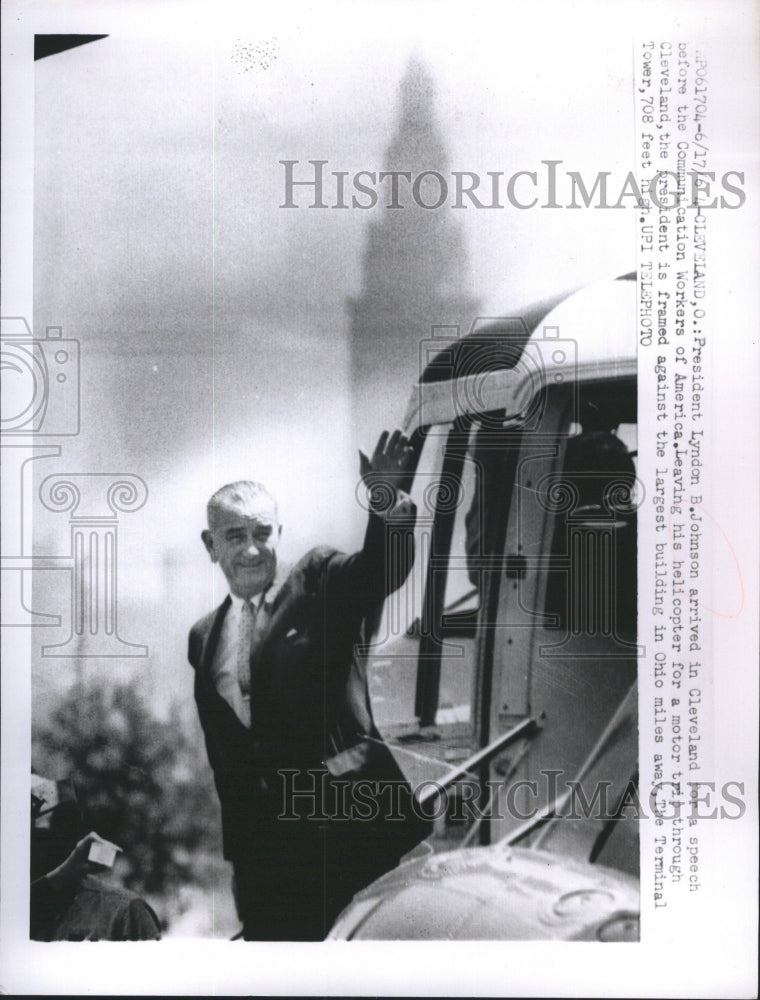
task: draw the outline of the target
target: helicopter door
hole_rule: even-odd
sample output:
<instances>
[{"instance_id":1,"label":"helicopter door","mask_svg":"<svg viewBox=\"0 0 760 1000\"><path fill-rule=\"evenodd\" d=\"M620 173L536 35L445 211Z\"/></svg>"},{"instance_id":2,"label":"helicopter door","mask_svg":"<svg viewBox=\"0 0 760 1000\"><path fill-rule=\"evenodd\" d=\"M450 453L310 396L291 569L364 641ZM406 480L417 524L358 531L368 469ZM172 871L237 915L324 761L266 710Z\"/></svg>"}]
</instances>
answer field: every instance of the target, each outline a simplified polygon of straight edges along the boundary
<instances>
[{"instance_id":1,"label":"helicopter door","mask_svg":"<svg viewBox=\"0 0 760 1000\"><path fill-rule=\"evenodd\" d=\"M414 565L403 585L386 599L365 650L371 705L376 725L414 788L447 774L453 762L470 757L474 746L472 701L476 683L481 592L468 569L466 516L476 498L476 462L467 445L475 431L469 421L432 426L417 434L412 443L419 458L408 489L416 508Z\"/></svg>"},{"instance_id":2,"label":"helicopter door","mask_svg":"<svg viewBox=\"0 0 760 1000\"><path fill-rule=\"evenodd\" d=\"M386 600L367 648L367 673L374 720L406 776L417 790L442 779L478 749L477 723L482 695L480 662L492 643L491 631L482 624L494 618L487 605L491 578L500 576L505 523L521 436L520 426L505 426L504 413L462 417L454 423L428 426L412 441L418 461L408 489L416 506L414 567L403 585ZM447 791L448 810L444 816L437 808L439 835L455 842L468 834L473 818L463 804L480 798L478 771L468 767Z\"/></svg>"},{"instance_id":3,"label":"helicopter door","mask_svg":"<svg viewBox=\"0 0 760 1000\"><path fill-rule=\"evenodd\" d=\"M484 746L528 718L538 721L531 733L488 761L480 775L497 799L482 830L482 841L501 839L538 811L548 807L579 772L636 680L636 507L639 494L636 477L636 389L634 380L617 380L548 392L538 432L523 434L505 537L502 574L492 581L496 610L491 654L483 663L489 691L482 705L480 741Z\"/></svg>"}]
</instances>

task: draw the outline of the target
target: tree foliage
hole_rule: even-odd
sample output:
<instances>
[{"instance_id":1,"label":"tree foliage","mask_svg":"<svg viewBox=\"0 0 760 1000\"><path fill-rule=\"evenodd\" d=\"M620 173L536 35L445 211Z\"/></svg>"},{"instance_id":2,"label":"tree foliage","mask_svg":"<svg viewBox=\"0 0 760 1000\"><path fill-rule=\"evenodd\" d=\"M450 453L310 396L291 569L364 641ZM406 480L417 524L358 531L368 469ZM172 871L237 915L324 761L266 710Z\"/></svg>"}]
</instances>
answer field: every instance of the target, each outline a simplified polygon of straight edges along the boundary
<instances>
[{"instance_id":1,"label":"tree foliage","mask_svg":"<svg viewBox=\"0 0 760 1000\"><path fill-rule=\"evenodd\" d=\"M155 718L135 682L111 684L89 682L72 686L51 715L47 726L36 735L34 754L35 766L50 777L72 777L87 826L123 848L119 873L125 884L136 891L160 894L192 878L199 857L219 849L219 819L210 771L197 732L188 731L175 707L166 721Z\"/></svg>"}]
</instances>

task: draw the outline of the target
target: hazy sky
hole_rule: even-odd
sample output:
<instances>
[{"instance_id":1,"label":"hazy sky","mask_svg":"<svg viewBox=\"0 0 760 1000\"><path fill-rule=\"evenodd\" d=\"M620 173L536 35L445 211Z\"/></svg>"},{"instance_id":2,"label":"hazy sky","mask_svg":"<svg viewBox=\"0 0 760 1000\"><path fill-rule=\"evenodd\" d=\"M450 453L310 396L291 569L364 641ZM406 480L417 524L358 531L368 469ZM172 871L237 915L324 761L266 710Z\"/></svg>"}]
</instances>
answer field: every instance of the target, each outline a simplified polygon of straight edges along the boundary
<instances>
[{"instance_id":1,"label":"hazy sky","mask_svg":"<svg viewBox=\"0 0 760 1000\"><path fill-rule=\"evenodd\" d=\"M603 59L580 58L589 36L558 4L555 23L518 21L511 37L487 30L487 15L464 15L453 6L403 5L335 7L329 23L308 15L283 23L217 24L216 39L179 14L186 5L151 5L155 33L137 16L88 17L89 30L112 31L110 38L37 62L35 325L56 324L83 341L85 425L97 422L101 433L85 444L94 461L121 459L164 481L177 471L181 493L200 477L218 478L238 462L263 463L262 476L281 478L286 492L305 475L318 477L317 491L326 489L325 442L345 475L348 452L361 442L345 441L346 297L359 291L363 238L372 212L281 210L285 181L280 159L328 159L330 170L378 170L394 126L398 82L412 52L424 59L437 84L437 110L455 170L541 170L540 159L555 158L586 175L603 168L622 176L630 167L630 43L608 38ZM489 313L515 308L547 293L634 266L628 212L471 210L458 213L468 241L475 292Z\"/></svg>"},{"instance_id":2,"label":"hazy sky","mask_svg":"<svg viewBox=\"0 0 760 1000\"><path fill-rule=\"evenodd\" d=\"M553 159L591 179L601 169L622 180L633 167L631 32L619 30L626 3L604 21L599 6L554 4L464 7L447 3L330 4L327 17L318 6L239 10L229 19L201 4L80 4L73 13L37 8L35 31L107 33L110 37L36 62L34 324L37 335L53 324L82 344L82 433L64 445L65 470L129 472L145 479L151 497L142 512L122 518L119 589L127 638L152 644L158 669L183 656L187 626L220 598L198 539L206 498L220 483L248 476L267 481L282 499L284 556L295 559L317 541L345 547L358 543L361 520L352 497L358 446L370 447L381 426L356 427L349 418L346 298L360 291L362 251L368 224L380 211L284 210L284 160L327 159L327 170L379 170L396 122L398 85L411 55L423 59L436 84L436 110L454 171L542 171L541 160ZM469 253L471 290L487 314L514 313L534 299L636 266L631 211L519 210L458 212ZM36 537L60 552L69 544L66 518L37 512ZM180 592L183 611L167 627L163 602ZM51 574L49 598L64 602L60 574ZM63 467L40 460L39 476Z\"/></svg>"}]
</instances>

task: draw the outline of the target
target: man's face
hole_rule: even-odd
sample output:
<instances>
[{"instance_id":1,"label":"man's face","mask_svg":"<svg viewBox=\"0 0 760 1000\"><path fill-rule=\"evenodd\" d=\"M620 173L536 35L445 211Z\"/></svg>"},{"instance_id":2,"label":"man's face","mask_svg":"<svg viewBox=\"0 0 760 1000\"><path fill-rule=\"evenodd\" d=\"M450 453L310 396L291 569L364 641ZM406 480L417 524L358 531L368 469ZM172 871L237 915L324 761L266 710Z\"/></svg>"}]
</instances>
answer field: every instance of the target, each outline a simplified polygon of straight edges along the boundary
<instances>
[{"instance_id":1,"label":"man's face","mask_svg":"<svg viewBox=\"0 0 760 1000\"><path fill-rule=\"evenodd\" d=\"M270 497L262 496L233 506L224 506L216 509L213 526L202 533L202 538L212 561L219 563L233 594L244 599L249 599L265 590L274 580L277 565L276 550L281 531L274 503Z\"/></svg>"}]
</instances>

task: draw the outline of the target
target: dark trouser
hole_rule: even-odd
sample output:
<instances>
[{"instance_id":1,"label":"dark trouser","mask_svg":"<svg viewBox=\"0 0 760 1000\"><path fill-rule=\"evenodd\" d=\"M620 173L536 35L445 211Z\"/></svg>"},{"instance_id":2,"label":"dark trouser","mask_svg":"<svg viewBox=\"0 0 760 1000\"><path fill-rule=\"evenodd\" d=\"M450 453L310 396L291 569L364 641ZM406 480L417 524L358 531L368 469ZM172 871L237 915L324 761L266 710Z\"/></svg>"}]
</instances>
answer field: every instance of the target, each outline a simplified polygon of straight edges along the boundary
<instances>
[{"instance_id":1,"label":"dark trouser","mask_svg":"<svg viewBox=\"0 0 760 1000\"><path fill-rule=\"evenodd\" d=\"M387 831L360 824L313 823L303 821L283 822L257 837L248 854L233 859L235 897L245 940L273 940L316 941L324 939L340 913L358 891L396 864L398 854L389 849Z\"/></svg>"},{"instance_id":2,"label":"dark trouser","mask_svg":"<svg viewBox=\"0 0 760 1000\"><path fill-rule=\"evenodd\" d=\"M397 864L399 858L428 833L428 824L415 817L409 799L411 792L405 782L388 781L389 791L396 791L392 808L385 802L380 785L377 792L378 809L364 821L368 810L348 796L340 810L329 796L322 800L322 776L315 772L314 786L321 790L315 804L308 797L290 801L285 809L280 788L272 792L272 800L261 804L257 819L231 852L235 879L235 897L246 940L323 940L339 915L356 893ZM293 819L278 818L284 811Z\"/></svg>"},{"instance_id":3,"label":"dark trouser","mask_svg":"<svg viewBox=\"0 0 760 1000\"><path fill-rule=\"evenodd\" d=\"M311 941L323 940L337 915L329 901L328 884L330 877L324 830L311 823L305 831L293 828L293 824L286 824L283 829L272 830L258 837L249 854L233 860L235 896L239 916L243 924L243 935L246 940L278 940Z\"/></svg>"}]
</instances>

